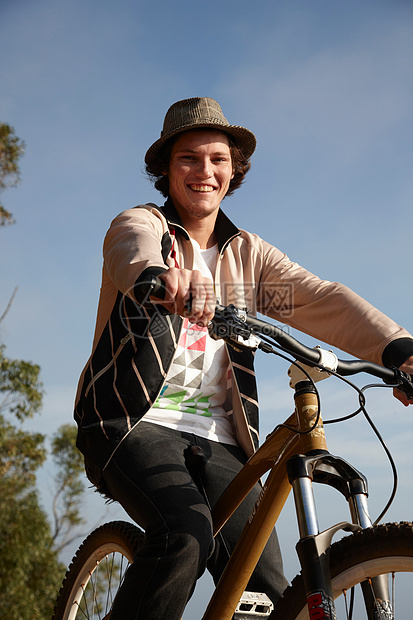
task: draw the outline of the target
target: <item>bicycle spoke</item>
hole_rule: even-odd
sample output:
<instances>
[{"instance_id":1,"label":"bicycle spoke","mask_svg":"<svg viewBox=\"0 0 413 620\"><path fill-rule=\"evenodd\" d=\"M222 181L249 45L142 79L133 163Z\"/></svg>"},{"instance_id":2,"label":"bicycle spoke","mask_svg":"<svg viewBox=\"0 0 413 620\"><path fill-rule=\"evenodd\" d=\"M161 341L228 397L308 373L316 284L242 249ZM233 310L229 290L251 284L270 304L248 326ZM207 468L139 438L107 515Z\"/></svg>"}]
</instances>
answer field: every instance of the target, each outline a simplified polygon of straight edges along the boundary
<instances>
[{"instance_id":1,"label":"bicycle spoke","mask_svg":"<svg viewBox=\"0 0 413 620\"><path fill-rule=\"evenodd\" d=\"M109 607L109 604L113 601L110 601L111 597L111 573L108 569L108 562L106 557L106 563L105 561L106 567L106 572L108 583L108 587L106 597L106 602L105 611L107 611Z\"/></svg>"},{"instance_id":2,"label":"bicycle spoke","mask_svg":"<svg viewBox=\"0 0 413 620\"><path fill-rule=\"evenodd\" d=\"M343 590L343 594L345 606L346 614L346 620L350 620L348 605L347 598L347 590Z\"/></svg>"},{"instance_id":3,"label":"bicycle spoke","mask_svg":"<svg viewBox=\"0 0 413 620\"><path fill-rule=\"evenodd\" d=\"M356 588L354 587L349 590L343 589L340 596L335 601L337 609L337 618L340 620L353 620L355 610L358 617L366 617L363 615L359 616L366 613L366 605L361 588L357 588L358 594L357 606L355 603L355 594ZM396 590L396 573L392 572L389 576L389 601L383 601L375 596L373 583L371 578L367 578L365 581L368 585L369 592L371 595L370 605L374 605L374 610L373 614L375 618L381 618L392 619L396 618L395 612ZM402 572L397 574L399 582L404 579ZM406 573L403 574L406 578Z\"/></svg>"},{"instance_id":4,"label":"bicycle spoke","mask_svg":"<svg viewBox=\"0 0 413 620\"><path fill-rule=\"evenodd\" d=\"M116 521L101 526L91 533L81 545L73 559L65 578L56 603L52 620L108 620L112 606L118 590L123 581L126 572L132 559L143 544L144 536L141 530L132 524L120 521Z\"/></svg>"},{"instance_id":5,"label":"bicycle spoke","mask_svg":"<svg viewBox=\"0 0 413 620\"><path fill-rule=\"evenodd\" d=\"M106 604L105 611L107 612L110 608L113 603L112 596L112 584L113 570L115 559L115 555L113 552L111 556L110 567L109 564L109 559L108 561L109 556L105 559L106 569L107 585Z\"/></svg>"},{"instance_id":6,"label":"bicycle spoke","mask_svg":"<svg viewBox=\"0 0 413 620\"><path fill-rule=\"evenodd\" d=\"M346 616L345 615L345 620L352 620L353 618L354 607L355 593L355 588L351 588L349 593L349 598L348 596L348 590L344 589L342 592L343 597Z\"/></svg>"},{"instance_id":7,"label":"bicycle spoke","mask_svg":"<svg viewBox=\"0 0 413 620\"><path fill-rule=\"evenodd\" d=\"M129 563L125 557L121 554L114 552L102 559L102 560L90 576L88 583L83 589L83 596L79 606L79 611L84 619L93 620L104 620L107 616L112 607L116 593L123 581Z\"/></svg>"}]
</instances>

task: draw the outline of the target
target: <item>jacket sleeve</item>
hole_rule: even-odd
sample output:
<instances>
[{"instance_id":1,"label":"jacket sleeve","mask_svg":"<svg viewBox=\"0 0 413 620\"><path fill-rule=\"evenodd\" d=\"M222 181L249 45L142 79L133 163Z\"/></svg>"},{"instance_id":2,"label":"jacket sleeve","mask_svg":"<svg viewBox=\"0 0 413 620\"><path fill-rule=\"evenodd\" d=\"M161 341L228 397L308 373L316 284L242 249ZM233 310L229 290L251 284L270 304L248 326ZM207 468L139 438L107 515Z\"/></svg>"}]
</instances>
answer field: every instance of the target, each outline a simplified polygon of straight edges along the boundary
<instances>
[{"instance_id":1,"label":"jacket sleeve","mask_svg":"<svg viewBox=\"0 0 413 620\"><path fill-rule=\"evenodd\" d=\"M156 208L145 205L124 211L114 219L106 235L103 248L104 268L113 285L123 293L133 296L135 282L144 272L156 275L166 269L162 251L162 240L167 231L166 221Z\"/></svg>"},{"instance_id":2,"label":"jacket sleeve","mask_svg":"<svg viewBox=\"0 0 413 620\"><path fill-rule=\"evenodd\" d=\"M401 365L413 352L413 338L408 332L357 294L343 284L322 280L296 263L292 262L287 256L266 242L262 242L262 260L258 298L258 310L297 329L340 349L356 357L384 365Z\"/></svg>"}]
</instances>

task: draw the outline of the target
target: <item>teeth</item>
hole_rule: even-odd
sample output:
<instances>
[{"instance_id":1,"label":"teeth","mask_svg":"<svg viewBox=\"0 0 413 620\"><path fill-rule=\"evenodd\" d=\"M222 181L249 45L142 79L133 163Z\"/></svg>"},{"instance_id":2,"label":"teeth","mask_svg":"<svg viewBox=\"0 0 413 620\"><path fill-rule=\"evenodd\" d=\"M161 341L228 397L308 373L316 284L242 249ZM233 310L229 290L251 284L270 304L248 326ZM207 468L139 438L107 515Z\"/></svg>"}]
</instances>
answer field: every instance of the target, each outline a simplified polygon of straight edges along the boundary
<instances>
[{"instance_id":1,"label":"teeth","mask_svg":"<svg viewBox=\"0 0 413 620\"><path fill-rule=\"evenodd\" d=\"M194 184L189 187L194 191L201 192L205 192L205 193L213 191L214 189L212 186L208 185L194 185Z\"/></svg>"}]
</instances>

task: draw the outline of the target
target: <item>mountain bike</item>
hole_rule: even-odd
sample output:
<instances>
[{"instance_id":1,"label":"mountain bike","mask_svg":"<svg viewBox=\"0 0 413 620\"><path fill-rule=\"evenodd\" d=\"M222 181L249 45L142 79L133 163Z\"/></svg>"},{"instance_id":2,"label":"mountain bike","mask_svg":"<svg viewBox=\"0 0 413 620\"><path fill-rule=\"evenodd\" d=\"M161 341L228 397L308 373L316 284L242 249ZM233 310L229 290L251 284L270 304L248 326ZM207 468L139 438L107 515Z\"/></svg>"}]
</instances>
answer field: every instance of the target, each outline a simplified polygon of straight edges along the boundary
<instances>
[{"instance_id":1,"label":"mountain bike","mask_svg":"<svg viewBox=\"0 0 413 620\"><path fill-rule=\"evenodd\" d=\"M328 453L317 382L333 375L350 383L345 377L365 373L380 379L390 387L397 387L411 399L413 395L412 377L395 368L390 369L362 360L340 360L330 351L307 347L278 326L251 316L233 306L218 306L209 328L211 337L222 338L238 350L250 348L276 354L292 362L289 371L290 385L294 390L295 412L283 423L276 427L227 488L212 510L215 536L256 482L268 473L258 499L241 536L214 591L202 620L249 620L268 617L274 610L273 604L265 594L246 591L247 583L292 488L300 538L296 547L302 570L276 604L275 617L281 620L327 620L360 618L390 620L412 617L410 594L413 587L413 524L409 522L378 524L392 499L374 524L369 517L367 479L342 457ZM90 534L81 545L66 574L54 611L53 620L109 619L111 606L125 571L144 541L144 532L130 523L118 521L102 525ZM341 521L320 533L312 483L320 483L334 488L346 498L350 511L350 521ZM358 391L359 407L366 415L364 390L353 386ZM399 597L405 596L409 608L398 607ZM344 537L332 544L333 535L344 531ZM361 591L362 611L356 597L356 588Z\"/></svg>"}]
</instances>

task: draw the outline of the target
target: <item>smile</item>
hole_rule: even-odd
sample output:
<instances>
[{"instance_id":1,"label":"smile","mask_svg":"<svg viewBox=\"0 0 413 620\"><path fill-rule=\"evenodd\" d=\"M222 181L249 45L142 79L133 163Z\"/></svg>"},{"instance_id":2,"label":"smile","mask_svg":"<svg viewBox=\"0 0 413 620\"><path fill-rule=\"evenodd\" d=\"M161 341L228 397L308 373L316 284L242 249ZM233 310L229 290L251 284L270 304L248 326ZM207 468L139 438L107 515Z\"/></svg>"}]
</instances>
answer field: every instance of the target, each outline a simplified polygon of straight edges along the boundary
<instances>
[{"instance_id":1,"label":"smile","mask_svg":"<svg viewBox=\"0 0 413 620\"><path fill-rule=\"evenodd\" d=\"M213 186L209 185L204 185L190 184L189 187L192 190L198 192L204 193L208 193L214 191L215 188Z\"/></svg>"}]
</instances>

